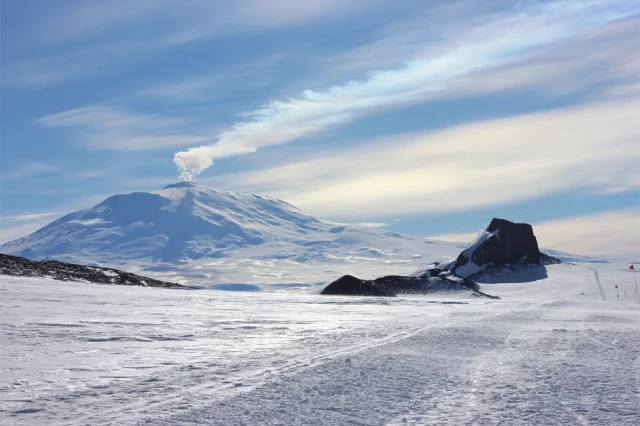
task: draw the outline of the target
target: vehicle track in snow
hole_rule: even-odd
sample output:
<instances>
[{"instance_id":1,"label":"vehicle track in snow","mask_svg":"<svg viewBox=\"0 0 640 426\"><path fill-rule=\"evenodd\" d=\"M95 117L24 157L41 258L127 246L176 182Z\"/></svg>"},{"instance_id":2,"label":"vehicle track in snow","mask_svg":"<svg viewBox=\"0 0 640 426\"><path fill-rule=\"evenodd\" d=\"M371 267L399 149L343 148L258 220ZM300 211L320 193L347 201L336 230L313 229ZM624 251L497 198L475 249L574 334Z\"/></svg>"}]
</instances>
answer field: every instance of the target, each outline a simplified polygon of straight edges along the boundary
<instances>
[{"instance_id":1,"label":"vehicle track in snow","mask_svg":"<svg viewBox=\"0 0 640 426\"><path fill-rule=\"evenodd\" d=\"M594 274L595 279L598 286L599 291L602 301L606 301L607 300L603 289L600 281L599 274L597 270L593 268L585 266L586 268L591 270Z\"/></svg>"},{"instance_id":2,"label":"vehicle track in snow","mask_svg":"<svg viewBox=\"0 0 640 426\"><path fill-rule=\"evenodd\" d=\"M467 316L448 317L444 324L439 321L426 325L405 328L400 332L393 332L382 335L374 340L350 344L346 348L342 345L312 356L306 355L283 362L274 359L270 365L250 366L246 369L234 367L234 371L226 372L222 381L208 365L194 365L192 370L184 372L184 368L168 371L168 375L159 379L157 385L146 380L121 386L120 392L131 397L126 397L112 406L116 408L98 413L87 412L82 416L84 421L92 424L109 423L110 419L115 419L124 410L131 412L131 418L148 417L149 413L172 412L176 414L187 409L197 409L203 404L210 404L237 397L241 394L251 392L272 382L279 382L304 372L341 359L347 362L352 357L412 338L432 328L449 327L453 324L465 325L473 320L478 320L499 315L499 312L479 312L475 310ZM148 395L156 392L156 388L163 392L156 398L137 401L133 396L139 393ZM189 383L188 389L182 389L184 380ZM397 322L392 328L408 326ZM204 395L208 398L202 402L197 398Z\"/></svg>"}]
</instances>

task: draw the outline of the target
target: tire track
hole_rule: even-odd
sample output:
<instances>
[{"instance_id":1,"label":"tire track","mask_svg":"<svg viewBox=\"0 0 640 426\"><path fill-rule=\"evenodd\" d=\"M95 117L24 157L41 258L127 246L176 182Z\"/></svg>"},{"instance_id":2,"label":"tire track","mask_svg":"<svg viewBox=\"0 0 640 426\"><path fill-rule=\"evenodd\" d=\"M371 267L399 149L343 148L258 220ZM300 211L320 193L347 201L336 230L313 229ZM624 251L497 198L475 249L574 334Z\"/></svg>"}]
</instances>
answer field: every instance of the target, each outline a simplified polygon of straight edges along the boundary
<instances>
[{"instance_id":1,"label":"tire track","mask_svg":"<svg viewBox=\"0 0 640 426\"><path fill-rule=\"evenodd\" d=\"M170 385L176 385L178 380L190 379L188 395L207 395L207 403L224 400L242 393L249 392L269 382L291 376L341 357L348 357L389 344L395 343L412 337L424 331L433 325L423 327L412 327L401 332L388 334L374 341L365 342L347 347L333 349L313 356L294 359L277 366L267 366L251 371L234 373L226 375L222 381L207 376L206 367L196 376L184 376L172 378ZM119 405L111 410L103 410L99 413L89 413L82 417L83 422L94 424L110 424L116 419L118 414L124 410L131 414L133 419L132 424L137 424L150 414L165 411L172 411L177 412L185 408L185 404L191 398L183 392L172 392L150 400L138 400L134 398L125 402L121 400ZM124 394L132 395L149 392L144 380L132 386L123 385L129 389L120 389ZM198 404L188 407L196 408ZM167 382L162 386L167 387Z\"/></svg>"},{"instance_id":2,"label":"tire track","mask_svg":"<svg viewBox=\"0 0 640 426\"><path fill-rule=\"evenodd\" d=\"M607 300L599 278L599 274L597 270L593 268L585 266L585 268L590 269L594 274L595 279L598 286L599 291L602 301L606 301Z\"/></svg>"}]
</instances>

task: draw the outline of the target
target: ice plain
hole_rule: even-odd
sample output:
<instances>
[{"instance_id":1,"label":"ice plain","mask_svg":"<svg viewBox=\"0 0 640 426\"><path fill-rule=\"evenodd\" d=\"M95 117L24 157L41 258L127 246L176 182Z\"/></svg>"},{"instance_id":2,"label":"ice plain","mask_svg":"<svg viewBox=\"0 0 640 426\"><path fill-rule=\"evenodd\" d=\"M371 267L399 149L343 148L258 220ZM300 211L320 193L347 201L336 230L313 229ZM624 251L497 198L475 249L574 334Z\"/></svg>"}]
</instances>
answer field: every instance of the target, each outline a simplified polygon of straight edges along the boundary
<instances>
[{"instance_id":1,"label":"ice plain","mask_svg":"<svg viewBox=\"0 0 640 426\"><path fill-rule=\"evenodd\" d=\"M483 284L484 291L501 296L498 301L455 294L385 298L322 296L300 292L241 292L172 290L56 282L43 279L0 277L2 295L1 376L1 424L142 424L146 425L363 424L555 424L634 425L640 422L640 305L616 300L613 284L632 292L633 280L622 264L549 265L547 279L525 283Z\"/></svg>"}]
</instances>

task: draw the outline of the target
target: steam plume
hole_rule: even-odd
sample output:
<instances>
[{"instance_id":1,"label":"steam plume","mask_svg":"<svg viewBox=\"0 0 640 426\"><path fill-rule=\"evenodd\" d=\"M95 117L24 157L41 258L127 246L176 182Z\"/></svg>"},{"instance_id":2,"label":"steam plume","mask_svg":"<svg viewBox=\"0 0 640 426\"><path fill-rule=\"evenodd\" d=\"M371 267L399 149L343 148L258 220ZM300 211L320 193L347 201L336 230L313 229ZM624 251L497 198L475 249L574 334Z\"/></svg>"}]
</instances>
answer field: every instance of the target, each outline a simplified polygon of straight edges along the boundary
<instances>
[{"instance_id":1,"label":"steam plume","mask_svg":"<svg viewBox=\"0 0 640 426\"><path fill-rule=\"evenodd\" d=\"M212 165L215 159L254 152L260 148L284 144L325 131L335 126L381 110L446 96L446 92L455 95L455 88L476 74L519 60L526 54L546 45L565 39L573 35L640 12L640 5L631 0L600 0L573 2L559 0L541 4L536 1L507 12L481 26L469 29L461 28L454 38L443 42L438 52L426 51L423 57L408 62L399 68L372 73L367 79L330 87L324 91L306 90L297 97L271 103L260 109L243 114L247 121L237 123L230 129L219 134L216 144L191 148L174 154L174 161L180 171L194 177Z\"/></svg>"}]
</instances>

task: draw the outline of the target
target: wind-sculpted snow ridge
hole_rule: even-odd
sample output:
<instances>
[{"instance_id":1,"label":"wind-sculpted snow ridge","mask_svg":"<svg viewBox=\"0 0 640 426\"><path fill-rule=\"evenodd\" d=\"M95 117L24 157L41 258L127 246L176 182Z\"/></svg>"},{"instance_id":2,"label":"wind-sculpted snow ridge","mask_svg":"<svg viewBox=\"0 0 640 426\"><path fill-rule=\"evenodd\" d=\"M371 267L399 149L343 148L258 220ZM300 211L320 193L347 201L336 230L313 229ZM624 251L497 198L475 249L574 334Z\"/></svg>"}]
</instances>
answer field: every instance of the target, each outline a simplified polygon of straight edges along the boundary
<instances>
[{"instance_id":1,"label":"wind-sculpted snow ridge","mask_svg":"<svg viewBox=\"0 0 640 426\"><path fill-rule=\"evenodd\" d=\"M161 281L110 268L85 266L55 261L35 261L20 257L0 254L0 275L5 275L25 277L50 278L61 281L75 281L99 284L105 284L152 287L188 289L188 287L173 283Z\"/></svg>"},{"instance_id":2,"label":"wind-sculpted snow ridge","mask_svg":"<svg viewBox=\"0 0 640 426\"><path fill-rule=\"evenodd\" d=\"M403 274L424 267L425 260L443 261L451 259L460 251L459 244L431 241L421 237L402 235L379 228L338 224L321 221L285 202L274 198L247 193L216 190L193 182L182 182L157 190L112 196L91 208L66 215L28 236L0 246L0 252L35 259L51 259L87 265L92 262L165 280L198 285L238 283L270 286L284 283L312 285L328 278L336 278L350 271L366 278L374 278L383 274Z\"/></svg>"}]
</instances>

